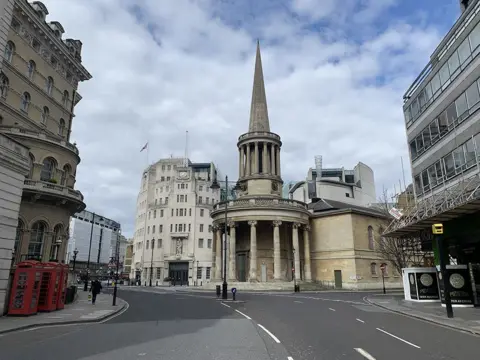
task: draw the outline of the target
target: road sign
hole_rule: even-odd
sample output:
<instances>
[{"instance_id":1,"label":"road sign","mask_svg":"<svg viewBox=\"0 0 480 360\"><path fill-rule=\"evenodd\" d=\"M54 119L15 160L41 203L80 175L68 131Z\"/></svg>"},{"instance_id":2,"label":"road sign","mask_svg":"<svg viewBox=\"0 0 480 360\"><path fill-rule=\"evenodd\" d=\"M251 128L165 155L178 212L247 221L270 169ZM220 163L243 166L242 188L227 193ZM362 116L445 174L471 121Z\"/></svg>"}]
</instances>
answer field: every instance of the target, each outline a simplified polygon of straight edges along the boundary
<instances>
[{"instance_id":1,"label":"road sign","mask_svg":"<svg viewBox=\"0 0 480 360\"><path fill-rule=\"evenodd\" d=\"M237 290L234 286L231 290L232 293L235 294Z\"/></svg>"},{"instance_id":2,"label":"road sign","mask_svg":"<svg viewBox=\"0 0 480 360\"><path fill-rule=\"evenodd\" d=\"M384 265L383 263L380 267L380 268L382 272L385 271L386 267L385 263Z\"/></svg>"}]
</instances>

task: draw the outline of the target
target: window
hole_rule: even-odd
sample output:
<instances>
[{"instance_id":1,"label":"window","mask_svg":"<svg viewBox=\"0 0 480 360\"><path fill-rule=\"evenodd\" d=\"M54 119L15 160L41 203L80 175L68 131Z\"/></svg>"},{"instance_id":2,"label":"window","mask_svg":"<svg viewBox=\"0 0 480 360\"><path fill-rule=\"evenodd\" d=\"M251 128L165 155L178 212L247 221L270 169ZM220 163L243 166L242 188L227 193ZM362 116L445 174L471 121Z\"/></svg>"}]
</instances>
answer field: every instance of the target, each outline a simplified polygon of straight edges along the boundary
<instances>
[{"instance_id":1,"label":"window","mask_svg":"<svg viewBox=\"0 0 480 360\"><path fill-rule=\"evenodd\" d=\"M61 181L61 185L64 186L68 186L68 181L70 177L71 171L71 169L69 165L65 165L63 168L62 178Z\"/></svg>"},{"instance_id":2,"label":"window","mask_svg":"<svg viewBox=\"0 0 480 360\"><path fill-rule=\"evenodd\" d=\"M471 166L475 165L476 161L475 156L475 149L473 139L469 139L464 145L465 156L466 164L467 168Z\"/></svg>"},{"instance_id":3,"label":"window","mask_svg":"<svg viewBox=\"0 0 480 360\"><path fill-rule=\"evenodd\" d=\"M203 201L202 196L199 196L198 199L198 203L201 204L202 204Z\"/></svg>"},{"instance_id":4,"label":"window","mask_svg":"<svg viewBox=\"0 0 480 360\"><path fill-rule=\"evenodd\" d=\"M374 262L370 264L370 271L372 276L376 276L377 274L377 264Z\"/></svg>"},{"instance_id":5,"label":"window","mask_svg":"<svg viewBox=\"0 0 480 360\"><path fill-rule=\"evenodd\" d=\"M204 215L204 209L200 209L200 216L203 217Z\"/></svg>"},{"instance_id":6,"label":"window","mask_svg":"<svg viewBox=\"0 0 480 360\"><path fill-rule=\"evenodd\" d=\"M175 216L174 215L174 209L171 209L171 217Z\"/></svg>"},{"instance_id":7,"label":"window","mask_svg":"<svg viewBox=\"0 0 480 360\"><path fill-rule=\"evenodd\" d=\"M372 226L368 226L368 247L370 250L374 250L374 239L373 228Z\"/></svg>"},{"instance_id":8,"label":"window","mask_svg":"<svg viewBox=\"0 0 480 360\"><path fill-rule=\"evenodd\" d=\"M53 55L50 57L50 61L53 68L56 69L58 65L58 61Z\"/></svg>"},{"instance_id":9,"label":"window","mask_svg":"<svg viewBox=\"0 0 480 360\"><path fill-rule=\"evenodd\" d=\"M25 112L28 112L29 106L31 99L30 95L28 92L24 92L21 99L21 110Z\"/></svg>"},{"instance_id":10,"label":"window","mask_svg":"<svg viewBox=\"0 0 480 360\"><path fill-rule=\"evenodd\" d=\"M25 227L23 222L19 218L17 225L15 241L14 246L14 251L16 252L20 245L22 237L23 237L24 229Z\"/></svg>"},{"instance_id":11,"label":"window","mask_svg":"<svg viewBox=\"0 0 480 360\"><path fill-rule=\"evenodd\" d=\"M454 161L453 157L453 153L449 153L443 160L444 162L445 174L447 179L452 177L455 173Z\"/></svg>"},{"instance_id":12,"label":"window","mask_svg":"<svg viewBox=\"0 0 480 360\"><path fill-rule=\"evenodd\" d=\"M69 94L67 90L66 89L63 93L62 100L63 106L66 107L68 106Z\"/></svg>"},{"instance_id":13,"label":"window","mask_svg":"<svg viewBox=\"0 0 480 360\"><path fill-rule=\"evenodd\" d=\"M192 210L190 207L189 212L189 216L192 216Z\"/></svg>"},{"instance_id":14,"label":"window","mask_svg":"<svg viewBox=\"0 0 480 360\"><path fill-rule=\"evenodd\" d=\"M202 267L198 267L197 270L197 279L202 279Z\"/></svg>"},{"instance_id":15,"label":"window","mask_svg":"<svg viewBox=\"0 0 480 360\"><path fill-rule=\"evenodd\" d=\"M173 232L173 224L170 224L170 232Z\"/></svg>"},{"instance_id":16,"label":"window","mask_svg":"<svg viewBox=\"0 0 480 360\"><path fill-rule=\"evenodd\" d=\"M198 243L198 248L203 248L204 246L204 240L203 238L199 238Z\"/></svg>"},{"instance_id":17,"label":"window","mask_svg":"<svg viewBox=\"0 0 480 360\"><path fill-rule=\"evenodd\" d=\"M438 125L438 121L436 118L429 126L430 134L431 138L431 142L433 143L440 137L440 133Z\"/></svg>"},{"instance_id":18,"label":"window","mask_svg":"<svg viewBox=\"0 0 480 360\"><path fill-rule=\"evenodd\" d=\"M65 121L62 117L59 122L58 134L61 136L64 136L65 130Z\"/></svg>"},{"instance_id":19,"label":"window","mask_svg":"<svg viewBox=\"0 0 480 360\"><path fill-rule=\"evenodd\" d=\"M147 240L146 243L146 249L149 249L149 240Z\"/></svg>"},{"instance_id":20,"label":"window","mask_svg":"<svg viewBox=\"0 0 480 360\"><path fill-rule=\"evenodd\" d=\"M154 211L153 215L154 213L153 217L155 220L156 216L157 213L155 209Z\"/></svg>"},{"instance_id":21,"label":"window","mask_svg":"<svg viewBox=\"0 0 480 360\"><path fill-rule=\"evenodd\" d=\"M480 96L477 82L475 82L466 90L466 94L468 103L468 107L471 108L479 102L480 98Z\"/></svg>"},{"instance_id":22,"label":"window","mask_svg":"<svg viewBox=\"0 0 480 360\"><path fill-rule=\"evenodd\" d=\"M150 226L147 226L147 234L150 234Z\"/></svg>"},{"instance_id":23,"label":"window","mask_svg":"<svg viewBox=\"0 0 480 360\"><path fill-rule=\"evenodd\" d=\"M13 18L12 17L11 25L14 30L18 33L20 31L21 25L19 21L17 19Z\"/></svg>"},{"instance_id":24,"label":"window","mask_svg":"<svg viewBox=\"0 0 480 360\"><path fill-rule=\"evenodd\" d=\"M49 117L49 111L48 107L44 106L43 109L41 117L41 121L44 125L46 124Z\"/></svg>"},{"instance_id":25,"label":"window","mask_svg":"<svg viewBox=\"0 0 480 360\"><path fill-rule=\"evenodd\" d=\"M204 228L204 226L205 225L201 224L199 226L199 231L202 232L203 232Z\"/></svg>"},{"instance_id":26,"label":"window","mask_svg":"<svg viewBox=\"0 0 480 360\"><path fill-rule=\"evenodd\" d=\"M470 39L466 38L459 47L457 51L459 51L458 52L460 63L462 66L470 57L470 47L469 40Z\"/></svg>"},{"instance_id":27,"label":"window","mask_svg":"<svg viewBox=\"0 0 480 360\"><path fill-rule=\"evenodd\" d=\"M162 248L163 244L163 243L162 239L158 239L157 242L157 248Z\"/></svg>"},{"instance_id":28,"label":"window","mask_svg":"<svg viewBox=\"0 0 480 360\"><path fill-rule=\"evenodd\" d=\"M0 92L2 97L5 98L7 97L9 86L9 79L3 74L1 74L0 77Z\"/></svg>"},{"instance_id":29,"label":"window","mask_svg":"<svg viewBox=\"0 0 480 360\"><path fill-rule=\"evenodd\" d=\"M211 267L207 267L206 270L206 277L204 277L208 280L210 279L211 275Z\"/></svg>"},{"instance_id":30,"label":"window","mask_svg":"<svg viewBox=\"0 0 480 360\"><path fill-rule=\"evenodd\" d=\"M37 52L40 51L41 45L39 41L37 39L33 38L32 42L32 46Z\"/></svg>"},{"instance_id":31,"label":"window","mask_svg":"<svg viewBox=\"0 0 480 360\"><path fill-rule=\"evenodd\" d=\"M11 63L13 59L13 55L15 52L15 46L12 41L8 41L6 47L5 46L4 56L5 60L6 60L10 63Z\"/></svg>"},{"instance_id":32,"label":"window","mask_svg":"<svg viewBox=\"0 0 480 360\"><path fill-rule=\"evenodd\" d=\"M208 225L208 232L210 232L211 234L212 230L212 225Z\"/></svg>"},{"instance_id":33,"label":"window","mask_svg":"<svg viewBox=\"0 0 480 360\"><path fill-rule=\"evenodd\" d=\"M40 179L42 181L48 181L54 178L54 172L56 165L55 161L51 158L48 158L43 161L43 165L41 170Z\"/></svg>"},{"instance_id":34,"label":"window","mask_svg":"<svg viewBox=\"0 0 480 360\"><path fill-rule=\"evenodd\" d=\"M199 191L203 191L203 187L201 184L199 187Z\"/></svg>"},{"instance_id":35,"label":"window","mask_svg":"<svg viewBox=\"0 0 480 360\"><path fill-rule=\"evenodd\" d=\"M159 225L159 233L162 233L163 231L163 225L161 225L163 224Z\"/></svg>"},{"instance_id":36,"label":"window","mask_svg":"<svg viewBox=\"0 0 480 360\"><path fill-rule=\"evenodd\" d=\"M207 239L207 246L210 250L212 247L212 239Z\"/></svg>"},{"instance_id":37,"label":"window","mask_svg":"<svg viewBox=\"0 0 480 360\"><path fill-rule=\"evenodd\" d=\"M468 108L466 94L462 93L457 99L455 102L457 112L457 116L460 120L458 121L462 121L469 115L468 112Z\"/></svg>"},{"instance_id":38,"label":"window","mask_svg":"<svg viewBox=\"0 0 480 360\"><path fill-rule=\"evenodd\" d=\"M49 76L46 80L45 85L45 91L50 95L52 94L54 83L53 78Z\"/></svg>"},{"instance_id":39,"label":"window","mask_svg":"<svg viewBox=\"0 0 480 360\"><path fill-rule=\"evenodd\" d=\"M44 241L45 236L47 229L45 223L41 222L36 222L32 227L30 234L30 239L28 247L28 256L30 257L37 258L41 257Z\"/></svg>"},{"instance_id":40,"label":"window","mask_svg":"<svg viewBox=\"0 0 480 360\"><path fill-rule=\"evenodd\" d=\"M153 225L152 228L152 234L156 233L155 232L155 225Z\"/></svg>"},{"instance_id":41,"label":"window","mask_svg":"<svg viewBox=\"0 0 480 360\"><path fill-rule=\"evenodd\" d=\"M162 208L160 211L160 217L163 217L164 215L164 211Z\"/></svg>"}]
</instances>

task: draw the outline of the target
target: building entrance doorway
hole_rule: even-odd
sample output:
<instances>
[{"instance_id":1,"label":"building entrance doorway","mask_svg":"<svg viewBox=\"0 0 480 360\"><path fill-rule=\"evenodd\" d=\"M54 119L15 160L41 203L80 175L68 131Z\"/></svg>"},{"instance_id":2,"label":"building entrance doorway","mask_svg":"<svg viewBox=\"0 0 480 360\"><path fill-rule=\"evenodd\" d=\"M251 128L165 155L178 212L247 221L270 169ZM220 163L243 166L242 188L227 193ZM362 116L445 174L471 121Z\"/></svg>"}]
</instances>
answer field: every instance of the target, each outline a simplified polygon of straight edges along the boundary
<instances>
[{"instance_id":1,"label":"building entrance doorway","mask_svg":"<svg viewBox=\"0 0 480 360\"><path fill-rule=\"evenodd\" d=\"M187 262L170 262L169 265L169 276L172 280L173 285L188 285L188 279L189 263Z\"/></svg>"},{"instance_id":2,"label":"building entrance doorway","mask_svg":"<svg viewBox=\"0 0 480 360\"><path fill-rule=\"evenodd\" d=\"M245 253L237 253L236 258L237 278L239 282L246 282L247 280L247 266L246 268L247 260L247 254Z\"/></svg>"}]
</instances>

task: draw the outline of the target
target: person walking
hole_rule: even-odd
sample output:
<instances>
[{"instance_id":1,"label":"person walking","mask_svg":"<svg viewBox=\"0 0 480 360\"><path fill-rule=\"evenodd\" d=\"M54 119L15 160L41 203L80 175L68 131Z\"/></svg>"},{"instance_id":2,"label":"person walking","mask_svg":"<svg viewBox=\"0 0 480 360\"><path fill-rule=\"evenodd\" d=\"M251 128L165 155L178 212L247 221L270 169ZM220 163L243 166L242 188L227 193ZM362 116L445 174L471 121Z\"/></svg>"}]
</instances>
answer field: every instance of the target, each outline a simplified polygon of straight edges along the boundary
<instances>
[{"instance_id":1,"label":"person walking","mask_svg":"<svg viewBox=\"0 0 480 360\"><path fill-rule=\"evenodd\" d=\"M96 298L97 296L100 292L102 288L102 286L98 279L96 279L92 282L91 286L90 291L92 294L92 304L95 304Z\"/></svg>"}]
</instances>

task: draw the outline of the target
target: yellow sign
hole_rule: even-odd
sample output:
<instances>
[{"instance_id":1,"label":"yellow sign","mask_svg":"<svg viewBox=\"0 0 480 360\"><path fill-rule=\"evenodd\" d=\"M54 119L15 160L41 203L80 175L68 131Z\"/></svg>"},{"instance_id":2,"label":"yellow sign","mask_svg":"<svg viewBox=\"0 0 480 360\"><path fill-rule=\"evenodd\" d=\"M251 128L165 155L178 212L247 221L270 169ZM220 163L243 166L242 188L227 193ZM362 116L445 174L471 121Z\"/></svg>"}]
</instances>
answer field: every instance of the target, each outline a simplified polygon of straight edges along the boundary
<instances>
[{"instance_id":1,"label":"yellow sign","mask_svg":"<svg viewBox=\"0 0 480 360\"><path fill-rule=\"evenodd\" d=\"M432 233L437 235L438 234L443 234L443 224L439 223L440 224L433 224L432 227Z\"/></svg>"}]
</instances>

